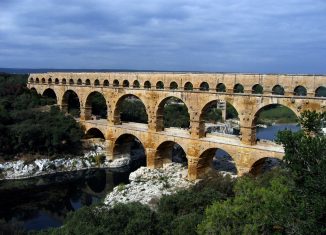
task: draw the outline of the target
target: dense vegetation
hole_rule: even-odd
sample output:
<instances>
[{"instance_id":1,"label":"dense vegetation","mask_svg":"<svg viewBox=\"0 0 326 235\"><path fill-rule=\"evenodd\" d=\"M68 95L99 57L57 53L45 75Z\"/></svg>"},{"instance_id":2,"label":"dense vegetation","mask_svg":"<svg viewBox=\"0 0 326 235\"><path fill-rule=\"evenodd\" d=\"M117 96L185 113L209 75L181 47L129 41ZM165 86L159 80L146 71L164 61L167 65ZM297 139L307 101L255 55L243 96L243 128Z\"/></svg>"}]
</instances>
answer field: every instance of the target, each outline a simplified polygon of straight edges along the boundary
<instances>
[{"instance_id":1,"label":"dense vegetation","mask_svg":"<svg viewBox=\"0 0 326 235\"><path fill-rule=\"evenodd\" d=\"M43 105L51 105L55 102L51 99L45 98L26 88L27 75L18 75L0 74L0 156L6 158L10 158L15 155L20 154L43 154L50 155L60 153L77 153L81 146L80 140L83 134L82 130L72 117L66 116L55 106L47 108Z\"/></svg>"},{"instance_id":2,"label":"dense vegetation","mask_svg":"<svg viewBox=\"0 0 326 235\"><path fill-rule=\"evenodd\" d=\"M56 229L47 230L44 234L191 234L325 234L326 230L326 179L325 175L326 169L326 138L321 132L321 124L326 119L326 114L321 114L305 112L299 120L305 131L293 132L286 130L279 133L278 140L285 148L285 155L282 167L256 177L249 175L243 176L234 182L229 178L219 176L211 177L189 190L181 191L171 196L164 196L160 201L156 211L152 211L146 206L135 203L119 205L108 211L94 207L84 208L68 216L63 227Z\"/></svg>"}]
</instances>

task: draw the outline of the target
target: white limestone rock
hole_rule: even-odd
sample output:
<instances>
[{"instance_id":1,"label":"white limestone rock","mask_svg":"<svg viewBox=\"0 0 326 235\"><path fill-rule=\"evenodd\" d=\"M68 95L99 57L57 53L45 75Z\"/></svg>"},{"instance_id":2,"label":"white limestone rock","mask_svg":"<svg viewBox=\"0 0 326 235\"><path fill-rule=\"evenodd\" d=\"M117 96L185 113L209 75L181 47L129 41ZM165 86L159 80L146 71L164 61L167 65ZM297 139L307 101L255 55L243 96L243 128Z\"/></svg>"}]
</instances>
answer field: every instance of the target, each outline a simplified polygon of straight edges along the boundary
<instances>
[{"instance_id":1,"label":"white limestone rock","mask_svg":"<svg viewBox=\"0 0 326 235\"><path fill-rule=\"evenodd\" d=\"M119 168L127 166L130 164L130 158L124 157L120 157L122 158L118 158L109 163L109 168Z\"/></svg>"},{"instance_id":2,"label":"white limestone rock","mask_svg":"<svg viewBox=\"0 0 326 235\"><path fill-rule=\"evenodd\" d=\"M114 188L112 192L107 195L104 202L109 208L118 203L139 202L148 205L154 209L156 205L160 198L164 195L169 195L174 193L182 189L188 188L195 184L187 180L185 172L188 170L180 164L175 163L171 163L166 165L161 169L151 169L144 167L142 167L135 171L130 174L129 179L131 182L127 185L119 185Z\"/></svg>"}]
</instances>

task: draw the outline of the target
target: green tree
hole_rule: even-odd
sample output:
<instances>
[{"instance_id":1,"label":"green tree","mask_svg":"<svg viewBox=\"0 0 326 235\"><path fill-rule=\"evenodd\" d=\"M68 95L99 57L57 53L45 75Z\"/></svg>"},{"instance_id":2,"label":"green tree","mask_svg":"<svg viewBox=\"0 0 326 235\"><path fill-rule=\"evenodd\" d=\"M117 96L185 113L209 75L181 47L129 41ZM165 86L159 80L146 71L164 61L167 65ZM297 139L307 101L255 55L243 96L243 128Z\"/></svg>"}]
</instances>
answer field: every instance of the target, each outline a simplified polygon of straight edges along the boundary
<instances>
[{"instance_id":1,"label":"green tree","mask_svg":"<svg viewBox=\"0 0 326 235\"><path fill-rule=\"evenodd\" d=\"M153 212L146 206L142 205L139 203L130 203L128 204L118 204L113 208L109 210L107 208L95 207L94 206L81 208L77 213L70 213L65 221L65 225L58 229L52 229L41 232L40 234L69 234L73 235L106 234L118 235L123 234L127 235L140 234L148 235L153 234L157 234L156 231L157 220L154 212Z\"/></svg>"},{"instance_id":2,"label":"green tree","mask_svg":"<svg viewBox=\"0 0 326 235\"><path fill-rule=\"evenodd\" d=\"M292 190L292 180L284 175L273 172L265 175L259 178L253 178L250 176L243 177L237 181L234 189L235 193L235 197L222 202L215 202L212 206L208 207L205 213L205 218L202 223L198 225L198 234L259 234L288 233L296 229L295 218L291 208L294 202Z\"/></svg>"}]
</instances>

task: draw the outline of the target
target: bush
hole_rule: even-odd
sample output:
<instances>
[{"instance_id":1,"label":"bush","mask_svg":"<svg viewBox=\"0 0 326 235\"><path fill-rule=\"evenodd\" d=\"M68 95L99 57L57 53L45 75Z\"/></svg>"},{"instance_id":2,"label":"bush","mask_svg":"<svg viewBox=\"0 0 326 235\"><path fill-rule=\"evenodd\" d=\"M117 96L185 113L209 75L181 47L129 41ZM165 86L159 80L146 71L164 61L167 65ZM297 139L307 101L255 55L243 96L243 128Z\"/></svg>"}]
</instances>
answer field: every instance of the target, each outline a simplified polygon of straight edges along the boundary
<instances>
[{"instance_id":1,"label":"bush","mask_svg":"<svg viewBox=\"0 0 326 235\"><path fill-rule=\"evenodd\" d=\"M139 234L157 234L156 231L157 219L154 212L153 212L146 206L142 205L139 203L130 203L128 204L118 204L113 208L109 210L105 208L95 207L94 206L81 208L80 210L75 213L70 213L65 221L65 225L58 229L52 229L41 232L38 234L74 234L78 235L101 234L108 234L117 235L124 234L128 235Z\"/></svg>"},{"instance_id":2,"label":"bush","mask_svg":"<svg viewBox=\"0 0 326 235\"><path fill-rule=\"evenodd\" d=\"M103 154L98 154L94 156L94 159L97 166L99 166L105 162L106 156Z\"/></svg>"}]
</instances>

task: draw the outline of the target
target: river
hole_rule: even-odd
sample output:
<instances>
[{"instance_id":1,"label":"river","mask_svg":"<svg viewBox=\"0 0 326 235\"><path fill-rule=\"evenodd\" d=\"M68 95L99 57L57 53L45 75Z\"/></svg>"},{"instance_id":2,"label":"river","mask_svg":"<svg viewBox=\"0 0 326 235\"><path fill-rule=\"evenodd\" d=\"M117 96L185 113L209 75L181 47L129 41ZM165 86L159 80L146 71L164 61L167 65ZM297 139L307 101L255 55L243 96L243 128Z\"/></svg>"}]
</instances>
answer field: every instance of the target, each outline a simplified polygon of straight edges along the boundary
<instances>
[{"instance_id":1,"label":"river","mask_svg":"<svg viewBox=\"0 0 326 235\"><path fill-rule=\"evenodd\" d=\"M85 206L100 202L104 199L105 195L111 191L113 187L121 183L128 183L129 172L122 173L114 172L102 169L90 170L66 173L32 178L30 179L4 181L0 182L0 220L8 222L20 227L28 231L35 230L39 230L51 227L58 227L62 225L65 217L68 212L77 210L83 206ZM277 132L286 128L296 131L301 128L295 124L278 124L264 128L258 128L257 133L257 138L272 140L275 138Z\"/></svg>"},{"instance_id":2,"label":"river","mask_svg":"<svg viewBox=\"0 0 326 235\"><path fill-rule=\"evenodd\" d=\"M129 172L123 173L112 172L104 169L99 169L95 170L90 170L65 173L20 180L0 181L0 219L3 220L28 231L44 229L50 227L57 227L62 225L64 219L68 212L77 210L83 206L85 206L100 202L108 192L112 191L113 187L121 183L128 183ZM1 225L0 227L0 235L1 233Z\"/></svg>"}]
</instances>

